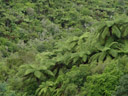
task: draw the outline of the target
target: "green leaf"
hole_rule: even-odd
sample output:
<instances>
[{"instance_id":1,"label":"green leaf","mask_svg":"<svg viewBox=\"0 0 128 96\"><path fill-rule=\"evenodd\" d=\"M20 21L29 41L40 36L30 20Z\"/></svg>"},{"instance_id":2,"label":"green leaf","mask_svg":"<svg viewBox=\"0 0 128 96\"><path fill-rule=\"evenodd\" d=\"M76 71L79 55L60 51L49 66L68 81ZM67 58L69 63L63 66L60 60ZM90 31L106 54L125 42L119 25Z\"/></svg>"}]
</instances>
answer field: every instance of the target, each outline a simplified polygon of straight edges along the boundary
<instances>
[{"instance_id":1,"label":"green leaf","mask_svg":"<svg viewBox=\"0 0 128 96\"><path fill-rule=\"evenodd\" d=\"M109 55L110 53L113 57L117 57L118 53L116 50L112 49L109 51Z\"/></svg>"},{"instance_id":2,"label":"green leaf","mask_svg":"<svg viewBox=\"0 0 128 96\"><path fill-rule=\"evenodd\" d=\"M113 26L112 29L112 33L115 34L119 39L121 37L121 33L118 27L117 26Z\"/></svg>"},{"instance_id":3,"label":"green leaf","mask_svg":"<svg viewBox=\"0 0 128 96\"><path fill-rule=\"evenodd\" d=\"M51 70L46 70L45 73L51 76L54 76L53 72L49 71Z\"/></svg>"},{"instance_id":4,"label":"green leaf","mask_svg":"<svg viewBox=\"0 0 128 96\"><path fill-rule=\"evenodd\" d=\"M30 67L34 69L37 68L36 64L33 64L29 65Z\"/></svg>"},{"instance_id":5,"label":"green leaf","mask_svg":"<svg viewBox=\"0 0 128 96\"><path fill-rule=\"evenodd\" d=\"M94 54L94 55L90 57L89 62L96 61L99 57L101 53L98 53Z\"/></svg>"},{"instance_id":6,"label":"green leaf","mask_svg":"<svg viewBox=\"0 0 128 96\"><path fill-rule=\"evenodd\" d=\"M80 38L81 39L89 37L90 33L91 32L87 32L83 34Z\"/></svg>"},{"instance_id":7,"label":"green leaf","mask_svg":"<svg viewBox=\"0 0 128 96\"><path fill-rule=\"evenodd\" d=\"M40 66L38 70L47 70L47 67L45 66Z\"/></svg>"},{"instance_id":8,"label":"green leaf","mask_svg":"<svg viewBox=\"0 0 128 96\"><path fill-rule=\"evenodd\" d=\"M127 27L124 32L122 36L124 37L128 35L128 27Z\"/></svg>"},{"instance_id":9,"label":"green leaf","mask_svg":"<svg viewBox=\"0 0 128 96\"><path fill-rule=\"evenodd\" d=\"M106 21L106 23L107 27L111 27L114 23L113 21Z\"/></svg>"},{"instance_id":10,"label":"green leaf","mask_svg":"<svg viewBox=\"0 0 128 96\"><path fill-rule=\"evenodd\" d=\"M109 29L110 28L106 27L105 28L101 36L102 36L103 39L106 37L109 31Z\"/></svg>"},{"instance_id":11,"label":"green leaf","mask_svg":"<svg viewBox=\"0 0 128 96\"><path fill-rule=\"evenodd\" d=\"M32 69L27 69L24 75L27 75L34 72L36 70Z\"/></svg>"},{"instance_id":12,"label":"green leaf","mask_svg":"<svg viewBox=\"0 0 128 96\"><path fill-rule=\"evenodd\" d=\"M87 60L87 55L84 55L82 59L85 63Z\"/></svg>"},{"instance_id":13,"label":"green leaf","mask_svg":"<svg viewBox=\"0 0 128 96\"><path fill-rule=\"evenodd\" d=\"M35 71L34 73L35 77L39 78L40 79L41 78L41 74L43 74L39 71Z\"/></svg>"},{"instance_id":14,"label":"green leaf","mask_svg":"<svg viewBox=\"0 0 128 96\"><path fill-rule=\"evenodd\" d=\"M98 24L98 32L102 32L106 26L105 22L101 22L103 23Z\"/></svg>"},{"instance_id":15,"label":"green leaf","mask_svg":"<svg viewBox=\"0 0 128 96\"><path fill-rule=\"evenodd\" d=\"M104 52L110 49L109 47L105 47L101 50Z\"/></svg>"},{"instance_id":16,"label":"green leaf","mask_svg":"<svg viewBox=\"0 0 128 96\"><path fill-rule=\"evenodd\" d=\"M46 89L47 88L44 88L40 89L40 90L38 94L40 96L43 94Z\"/></svg>"},{"instance_id":17,"label":"green leaf","mask_svg":"<svg viewBox=\"0 0 128 96\"><path fill-rule=\"evenodd\" d=\"M101 61L103 61L106 55L106 52L102 52L100 55L98 60Z\"/></svg>"},{"instance_id":18,"label":"green leaf","mask_svg":"<svg viewBox=\"0 0 128 96\"><path fill-rule=\"evenodd\" d=\"M73 43L70 43L68 50L69 48L69 50L73 48L74 48L77 43L75 42L71 42Z\"/></svg>"},{"instance_id":19,"label":"green leaf","mask_svg":"<svg viewBox=\"0 0 128 96\"><path fill-rule=\"evenodd\" d=\"M82 51L77 54L81 57L83 57L85 54L85 52Z\"/></svg>"},{"instance_id":20,"label":"green leaf","mask_svg":"<svg viewBox=\"0 0 128 96\"><path fill-rule=\"evenodd\" d=\"M78 56L74 58L73 59L73 63L77 63L75 62L80 58Z\"/></svg>"}]
</instances>

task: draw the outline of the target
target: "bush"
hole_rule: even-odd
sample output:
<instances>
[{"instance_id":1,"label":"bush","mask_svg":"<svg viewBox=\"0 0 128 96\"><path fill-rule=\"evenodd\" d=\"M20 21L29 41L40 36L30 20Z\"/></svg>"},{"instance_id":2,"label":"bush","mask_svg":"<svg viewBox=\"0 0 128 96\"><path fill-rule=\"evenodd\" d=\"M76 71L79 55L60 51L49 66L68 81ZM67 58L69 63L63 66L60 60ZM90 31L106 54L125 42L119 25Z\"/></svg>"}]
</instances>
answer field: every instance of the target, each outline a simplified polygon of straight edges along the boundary
<instances>
[{"instance_id":1,"label":"bush","mask_svg":"<svg viewBox=\"0 0 128 96\"><path fill-rule=\"evenodd\" d=\"M120 82L118 88L117 86L116 96L128 96L128 74L125 75L120 78Z\"/></svg>"}]
</instances>

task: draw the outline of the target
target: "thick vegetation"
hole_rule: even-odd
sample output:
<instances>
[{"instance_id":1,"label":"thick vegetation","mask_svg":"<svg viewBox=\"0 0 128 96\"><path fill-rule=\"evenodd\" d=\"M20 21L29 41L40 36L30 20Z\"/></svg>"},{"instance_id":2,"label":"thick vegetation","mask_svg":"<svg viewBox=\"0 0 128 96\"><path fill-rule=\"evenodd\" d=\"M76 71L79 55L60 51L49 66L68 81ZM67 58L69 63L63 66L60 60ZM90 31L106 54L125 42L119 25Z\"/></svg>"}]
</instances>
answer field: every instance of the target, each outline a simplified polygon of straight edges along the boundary
<instances>
[{"instance_id":1,"label":"thick vegetation","mask_svg":"<svg viewBox=\"0 0 128 96\"><path fill-rule=\"evenodd\" d=\"M128 96L128 57L128 15L127 10L128 12L128 0L0 0L0 64L0 96Z\"/></svg>"}]
</instances>

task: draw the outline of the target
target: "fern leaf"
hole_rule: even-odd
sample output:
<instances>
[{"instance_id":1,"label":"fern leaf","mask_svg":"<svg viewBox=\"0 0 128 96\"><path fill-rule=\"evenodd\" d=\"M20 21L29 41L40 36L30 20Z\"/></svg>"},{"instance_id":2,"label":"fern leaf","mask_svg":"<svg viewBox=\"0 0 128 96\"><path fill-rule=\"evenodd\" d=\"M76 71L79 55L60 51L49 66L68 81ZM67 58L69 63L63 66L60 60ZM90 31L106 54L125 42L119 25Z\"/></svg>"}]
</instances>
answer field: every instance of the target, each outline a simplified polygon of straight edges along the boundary
<instances>
[{"instance_id":1,"label":"fern leaf","mask_svg":"<svg viewBox=\"0 0 128 96\"><path fill-rule=\"evenodd\" d=\"M99 57L98 61L103 61L106 55L106 52L102 52Z\"/></svg>"},{"instance_id":2,"label":"fern leaf","mask_svg":"<svg viewBox=\"0 0 128 96\"><path fill-rule=\"evenodd\" d=\"M84 55L82 59L85 63L87 60L87 55Z\"/></svg>"},{"instance_id":3,"label":"fern leaf","mask_svg":"<svg viewBox=\"0 0 128 96\"><path fill-rule=\"evenodd\" d=\"M27 69L24 75L27 75L34 72L36 70L32 69L28 69L28 71Z\"/></svg>"},{"instance_id":4,"label":"fern leaf","mask_svg":"<svg viewBox=\"0 0 128 96\"><path fill-rule=\"evenodd\" d=\"M89 62L96 61L99 57L101 53L98 53L94 54L94 55L90 57Z\"/></svg>"},{"instance_id":5,"label":"fern leaf","mask_svg":"<svg viewBox=\"0 0 128 96\"><path fill-rule=\"evenodd\" d=\"M101 50L104 52L110 49L109 47L105 47Z\"/></svg>"},{"instance_id":6,"label":"fern leaf","mask_svg":"<svg viewBox=\"0 0 128 96\"><path fill-rule=\"evenodd\" d=\"M45 73L51 76L54 76L53 72L49 70L46 70Z\"/></svg>"},{"instance_id":7,"label":"fern leaf","mask_svg":"<svg viewBox=\"0 0 128 96\"><path fill-rule=\"evenodd\" d=\"M113 21L106 21L106 23L107 27L111 27L114 23Z\"/></svg>"},{"instance_id":8,"label":"fern leaf","mask_svg":"<svg viewBox=\"0 0 128 96\"><path fill-rule=\"evenodd\" d=\"M127 27L124 32L122 36L124 37L128 35L128 27Z\"/></svg>"},{"instance_id":9,"label":"fern leaf","mask_svg":"<svg viewBox=\"0 0 128 96\"><path fill-rule=\"evenodd\" d=\"M113 56L113 57L117 57L118 53L116 50L112 49L109 51L109 54Z\"/></svg>"},{"instance_id":10,"label":"fern leaf","mask_svg":"<svg viewBox=\"0 0 128 96\"><path fill-rule=\"evenodd\" d=\"M75 62L80 58L78 56L73 59L73 63L77 63Z\"/></svg>"},{"instance_id":11,"label":"fern leaf","mask_svg":"<svg viewBox=\"0 0 128 96\"><path fill-rule=\"evenodd\" d=\"M39 78L40 79L41 78L41 74L43 74L39 71L35 71L34 73L35 77Z\"/></svg>"},{"instance_id":12,"label":"fern leaf","mask_svg":"<svg viewBox=\"0 0 128 96\"><path fill-rule=\"evenodd\" d=\"M112 29L112 33L115 34L119 39L121 37L121 33L117 26L113 26Z\"/></svg>"},{"instance_id":13,"label":"fern leaf","mask_svg":"<svg viewBox=\"0 0 128 96\"><path fill-rule=\"evenodd\" d=\"M37 69L40 70L47 70L47 67L45 66L41 66Z\"/></svg>"},{"instance_id":14,"label":"fern leaf","mask_svg":"<svg viewBox=\"0 0 128 96\"><path fill-rule=\"evenodd\" d=\"M46 93L44 92L45 90L46 89L42 88L39 93L39 94L37 95L42 96L42 94Z\"/></svg>"},{"instance_id":15,"label":"fern leaf","mask_svg":"<svg viewBox=\"0 0 128 96\"><path fill-rule=\"evenodd\" d=\"M101 22L103 23L99 24L98 28L98 32L102 32L106 26L105 22Z\"/></svg>"},{"instance_id":16,"label":"fern leaf","mask_svg":"<svg viewBox=\"0 0 128 96\"><path fill-rule=\"evenodd\" d=\"M107 27L106 26L101 36L104 40L107 35L109 31L109 28Z\"/></svg>"}]
</instances>

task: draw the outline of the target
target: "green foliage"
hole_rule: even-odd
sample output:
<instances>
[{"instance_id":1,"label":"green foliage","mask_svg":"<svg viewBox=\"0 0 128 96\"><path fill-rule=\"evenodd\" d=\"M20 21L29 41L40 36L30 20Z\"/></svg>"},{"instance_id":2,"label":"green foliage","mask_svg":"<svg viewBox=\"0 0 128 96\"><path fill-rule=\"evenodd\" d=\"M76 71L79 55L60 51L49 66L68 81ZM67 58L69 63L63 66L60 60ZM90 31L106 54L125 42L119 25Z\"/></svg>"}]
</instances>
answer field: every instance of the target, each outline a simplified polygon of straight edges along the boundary
<instances>
[{"instance_id":1,"label":"green foliage","mask_svg":"<svg viewBox=\"0 0 128 96\"><path fill-rule=\"evenodd\" d=\"M118 62L117 64L115 60L112 61L110 59L108 63L108 61L104 63L106 63L106 65L105 70L104 68L102 74L95 74L91 76L88 76L87 78L87 82L85 82L85 94L87 94L87 96L95 96L95 95L99 96L103 96L103 95L107 96L111 96L112 94L115 90L115 88L118 83L118 81L120 77L123 73L121 69L118 68Z\"/></svg>"},{"instance_id":2,"label":"green foliage","mask_svg":"<svg viewBox=\"0 0 128 96\"><path fill-rule=\"evenodd\" d=\"M21 93L17 93L14 91L10 90L10 86L9 86L4 82L5 83L0 83L0 96L26 96L26 95Z\"/></svg>"},{"instance_id":3,"label":"green foliage","mask_svg":"<svg viewBox=\"0 0 128 96\"><path fill-rule=\"evenodd\" d=\"M116 92L116 96L127 96L128 92L127 89L128 91L128 84L127 79L128 81L128 75L125 75L121 77L119 85Z\"/></svg>"},{"instance_id":4,"label":"green foliage","mask_svg":"<svg viewBox=\"0 0 128 96\"><path fill-rule=\"evenodd\" d=\"M55 89L56 88L51 88L54 86L54 82L50 81L45 81L47 82L42 82L42 83L36 91L36 94L39 96L53 96Z\"/></svg>"},{"instance_id":5,"label":"green foliage","mask_svg":"<svg viewBox=\"0 0 128 96\"><path fill-rule=\"evenodd\" d=\"M6 82L4 83L0 83L0 95L3 96L86 96L96 96L127 95L127 83L128 65L128 61L127 57L128 53L128 22L127 11L128 7L127 4L127 0L72 0L17 0L19 1L11 0L0 0L0 55L0 82Z\"/></svg>"}]
</instances>

